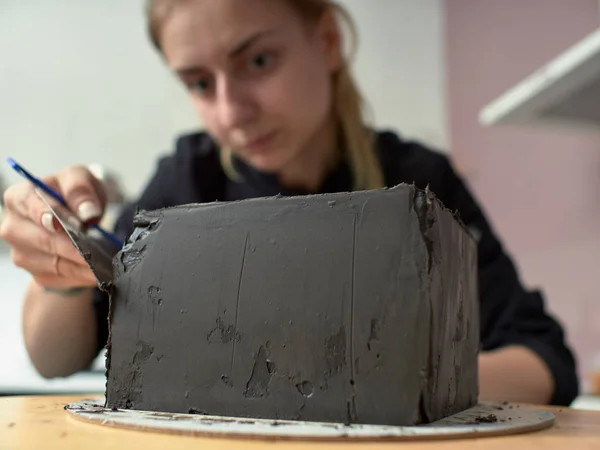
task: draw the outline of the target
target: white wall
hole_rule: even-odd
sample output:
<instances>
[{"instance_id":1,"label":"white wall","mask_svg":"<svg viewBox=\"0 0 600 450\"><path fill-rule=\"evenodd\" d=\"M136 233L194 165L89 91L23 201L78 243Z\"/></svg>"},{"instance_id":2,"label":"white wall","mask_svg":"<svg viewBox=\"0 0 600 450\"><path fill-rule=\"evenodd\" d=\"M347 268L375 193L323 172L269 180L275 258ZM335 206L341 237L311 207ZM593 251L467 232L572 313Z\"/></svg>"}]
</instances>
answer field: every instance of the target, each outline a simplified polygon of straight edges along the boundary
<instances>
[{"instance_id":1,"label":"white wall","mask_svg":"<svg viewBox=\"0 0 600 450\"><path fill-rule=\"evenodd\" d=\"M350 11L359 26L359 50L356 60L355 72L362 89L373 110L377 125L392 127L406 137L414 137L447 152L449 140L447 131L445 82L446 78L444 47L444 9L443 0L340 0Z\"/></svg>"},{"instance_id":2,"label":"white wall","mask_svg":"<svg viewBox=\"0 0 600 450\"><path fill-rule=\"evenodd\" d=\"M102 163L119 170L128 193L135 195L153 171L156 157L170 149L175 134L195 127L197 122L181 88L177 85L147 41L143 19L143 0L27 0L1 0L0 6L0 156L12 156L33 171L42 175L73 163ZM374 110L377 125L393 126L405 135L419 137L436 146L447 147L445 114L441 0L343 0L355 16L360 30L360 47L357 62L357 76ZM0 160L0 170L12 182L15 178Z\"/></svg>"},{"instance_id":3,"label":"white wall","mask_svg":"<svg viewBox=\"0 0 600 450\"><path fill-rule=\"evenodd\" d=\"M88 163L99 162L119 169L127 190L135 193L154 169L156 155L170 149L174 133L195 126L196 120L183 91L168 72L147 41L144 28L142 0L28 0L1 0L0 5L0 146L3 156L11 155L25 166L41 175L76 162Z\"/></svg>"}]
</instances>

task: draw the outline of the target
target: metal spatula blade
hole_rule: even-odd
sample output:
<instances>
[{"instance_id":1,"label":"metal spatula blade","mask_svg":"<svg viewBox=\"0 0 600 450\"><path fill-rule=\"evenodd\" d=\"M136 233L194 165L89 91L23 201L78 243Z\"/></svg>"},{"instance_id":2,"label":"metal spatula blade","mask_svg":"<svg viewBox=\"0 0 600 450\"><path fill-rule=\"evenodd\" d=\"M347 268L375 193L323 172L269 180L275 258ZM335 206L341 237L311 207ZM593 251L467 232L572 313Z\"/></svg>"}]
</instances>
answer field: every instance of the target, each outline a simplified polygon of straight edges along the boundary
<instances>
[{"instance_id":1,"label":"metal spatula blade","mask_svg":"<svg viewBox=\"0 0 600 450\"><path fill-rule=\"evenodd\" d=\"M65 214L58 208L53 207L49 198L42 190L36 187L36 193L45 204L67 234L75 247L82 256L92 271L98 282L99 287L104 290L113 280L113 273L112 260L119 250L114 244L101 235L97 237L80 231L71 226Z\"/></svg>"}]
</instances>

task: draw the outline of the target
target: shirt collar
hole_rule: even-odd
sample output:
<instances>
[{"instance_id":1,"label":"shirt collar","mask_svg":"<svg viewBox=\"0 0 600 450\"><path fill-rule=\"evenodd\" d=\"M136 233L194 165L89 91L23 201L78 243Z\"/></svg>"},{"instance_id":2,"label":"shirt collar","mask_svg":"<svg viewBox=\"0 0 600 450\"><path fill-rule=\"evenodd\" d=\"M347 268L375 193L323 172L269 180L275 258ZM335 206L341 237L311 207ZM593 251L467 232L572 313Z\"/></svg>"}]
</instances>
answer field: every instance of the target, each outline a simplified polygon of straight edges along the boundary
<instances>
[{"instance_id":1,"label":"shirt collar","mask_svg":"<svg viewBox=\"0 0 600 450\"><path fill-rule=\"evenodd\" d=\"M291 196L343 192L351 191L353 183L351 170L345 160L340 161L336 167L330 171L323 181L319 189L315 192L299 189L293 189L287 188L281 185L275 174L262 172L249 165L240 159L233 156L232 161L233 167L243 180L242 182L249 185L259 192L264 192L265 196L272 196L276 195Z\"/></svg>"}]
</instances>

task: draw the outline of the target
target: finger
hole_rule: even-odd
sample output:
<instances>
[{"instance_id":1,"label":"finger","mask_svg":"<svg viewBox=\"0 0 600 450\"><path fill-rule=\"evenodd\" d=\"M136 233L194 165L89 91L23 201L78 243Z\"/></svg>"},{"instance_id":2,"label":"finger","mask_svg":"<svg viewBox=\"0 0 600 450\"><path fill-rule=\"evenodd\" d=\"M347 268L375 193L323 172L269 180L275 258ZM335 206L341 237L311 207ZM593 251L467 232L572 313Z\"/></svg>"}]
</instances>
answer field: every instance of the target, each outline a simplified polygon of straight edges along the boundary
<instances>
[{"instance_id":1,"label":"finger","mask_svg":"<svg viewBox=\"0 0 600 450\"><path fill-rule=\"evenodd\" d=\"M0 236L14 248L25 251L35 251L45 253L51 255L58 255L68 260L78 264L84 264L85 262L83 258L65 233L53 233L49 232L30 221L14 215L9 215L4 219L0 229Z\"/></svg>"},{"instance_id":2,"label":"finger","mask_svg":"<svg viewBox=\"0 0 600 450\"><path fill-rule=\"evenodd\" d=\"M102 216L106 203L106 194L102 183L89 170L82 166L72 166L59 173L56 179L58 184L59 189L65 199L69 209L75 213L84 224L97 223Z\"/></svg>"},{"instance_id":3,"label":"finger","mask_svg":"<svg viewBox=\"0 0 600 450\"><path fill-rule=\"evenodd\" d=\"M70 281L71 286L94 285L96 284L94 276L90 269L85 263L79 264L58 256L35 251L28 251L18 250L13 248L11 251L11 257L15 265L24 269L36 276L49 276L67 279Z\"/></svg>"},{"instance_id":4,"label":"finger","mask_svg":"<svg viewBox=\"0 0 600 450\"><path fill-rule=\"evenodd\" d=\"M62 220L67 222L72 227L77 230L81 229L81 224L79 220L75 215L60 204L55 200L44 194L34 190L30 195L26 201L28 211L27 215L33 223L40 225L47 231L51 233L56 233L57 231L64 232L64 230L59 222L51 211L46 202L51 205L54 210L59 214ZM40 195L44 195L45 201L40 198Z\"/></svg>"},{"instance_id":5,"label":"finger","mask_svg":"<svg viewBox=\"0 0 600 450\"><path fill-rule=\"evenodd\" d=\"M54 232L60 228L58 221L52 218L52 215L47 207L37 194L33 185L28 182L24 182L12 186L7 189L4 194L4 199L7 215L8 217L16 215L22 218L26 218L42 226L50 232ZM43 180L53 188L58 188L55 178L49 177ZM68 221L74 226L79 223L72 214L68 213L66 217L73 217ZM55 200L49 198L50 203L57 207L61 206Z\"/></svg>"},{"instance_id":6,"label":"finger","mask_svg":"<svg viewBox=\"0 0 600 450\"><path fill-rule=\"evenodd\" d=\"M34 281L39 285L47 288L62 289L67 289L75 287L88 287L93 288L97 287L97 283L96 279L83 281L76 281L71 278L58 277L51 274L37 274L33 276Z\"/></svg>"},{"instance_id":7,"label":"finger","mask_svg":"<svg viewBox=\"0 0 600 450\"><path fill-rule=\"evenodd\" d=\"M22 182L11 186L6 189L3 195L4 205L8 213L18 214L23 217L28 216L27 200L34 191L33 185L28 182Z\"/></svg>"}]
</instances>

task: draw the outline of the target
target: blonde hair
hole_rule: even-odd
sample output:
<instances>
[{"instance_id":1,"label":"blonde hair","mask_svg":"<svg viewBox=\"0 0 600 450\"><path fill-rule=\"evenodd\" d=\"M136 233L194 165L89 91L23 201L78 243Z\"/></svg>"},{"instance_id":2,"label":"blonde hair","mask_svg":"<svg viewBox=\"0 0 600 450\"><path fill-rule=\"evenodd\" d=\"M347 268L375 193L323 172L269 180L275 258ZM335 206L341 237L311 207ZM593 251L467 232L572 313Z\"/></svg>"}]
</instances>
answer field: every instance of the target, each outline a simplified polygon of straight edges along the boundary
<instances>
[{"instance_id":1,"label":"blonde hair","mask_svg":"<svg viewBox=\"0 0 600 450\"><path fill-rule=\"evenodd\" d=\"M333 112L340 130L344 150L346 151L353 177L353 190L363 190L378 189L384 187L384 183L382 171L375 149L375 136L366 124L364 117L366 106L350 71L349 62L350 57L347 56L338 72L333 75L334 98ZM332 0L286 0L307 22L315 22L321 18L323 14L330 10L335 12L339 23L340 19L346 25L352 39L350 56L356 51L357 32L355 24L346 9ZM161 51L160 38L160 26L174 5L184 0L148 0L147 7L148 32L153 43L157 50ZM235 179L239 178L232 165L231 152L227 149L221 149L221 163L228 177Z\"/></svg>"}]
</instances>

